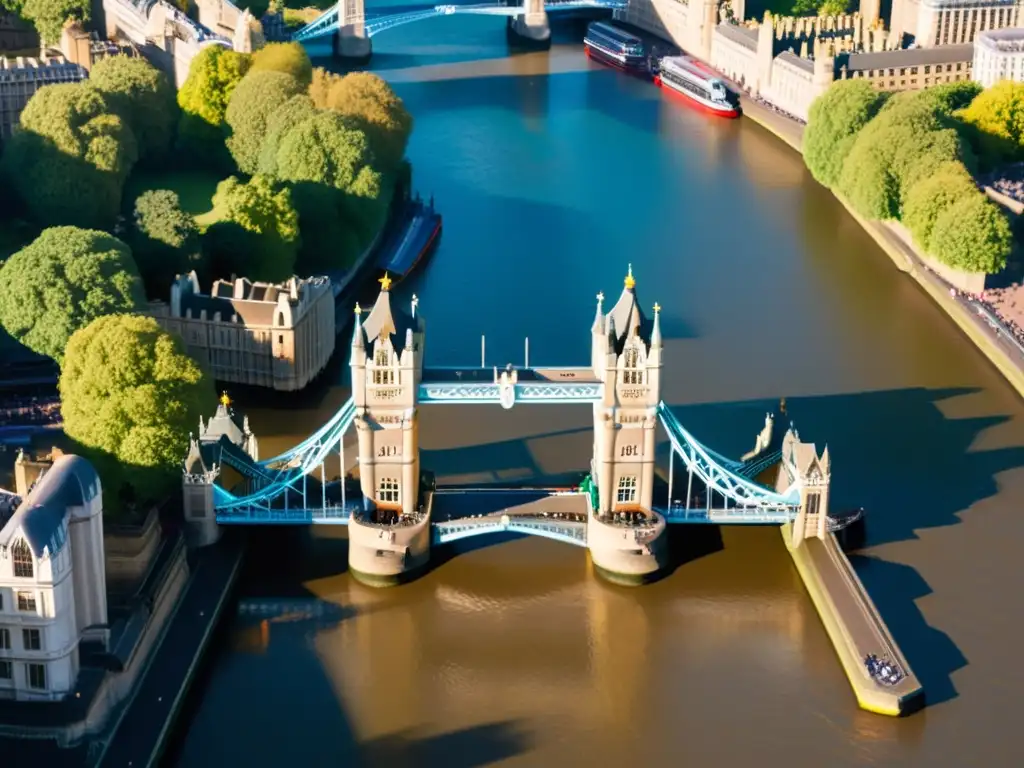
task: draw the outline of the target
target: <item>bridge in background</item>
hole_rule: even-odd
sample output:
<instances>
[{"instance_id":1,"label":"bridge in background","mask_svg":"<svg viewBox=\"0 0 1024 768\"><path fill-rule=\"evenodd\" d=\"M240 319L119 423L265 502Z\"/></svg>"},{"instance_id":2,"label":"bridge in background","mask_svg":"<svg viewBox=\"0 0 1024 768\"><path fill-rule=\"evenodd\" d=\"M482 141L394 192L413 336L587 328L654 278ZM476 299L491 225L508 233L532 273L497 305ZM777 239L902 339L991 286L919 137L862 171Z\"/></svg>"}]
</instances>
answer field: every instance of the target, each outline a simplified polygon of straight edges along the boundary
<instances>
[{"instance_id":1,"label":"bridge in background","mask_svg":"<svg viewBox=\"0 0 1024 768\"><path fill-rule=\"evenodd\" d=\"M521 0L521 4L509 2L493 2L458 4L390 6L367 10L364 0L340 0L335 5L292 34L291 39L300 42L309 42L331 36L336 40L336 51L341 57L363 59L369 57L371 50L369 40L375 35L396 27L433 18L456 15L475 15L504 17L510 20L509 30L527 41L546 44L549 39L548 14L562 15L592 11L608 11L621 10L627 8L627 0Z\"/></svg>"}]
</instances>

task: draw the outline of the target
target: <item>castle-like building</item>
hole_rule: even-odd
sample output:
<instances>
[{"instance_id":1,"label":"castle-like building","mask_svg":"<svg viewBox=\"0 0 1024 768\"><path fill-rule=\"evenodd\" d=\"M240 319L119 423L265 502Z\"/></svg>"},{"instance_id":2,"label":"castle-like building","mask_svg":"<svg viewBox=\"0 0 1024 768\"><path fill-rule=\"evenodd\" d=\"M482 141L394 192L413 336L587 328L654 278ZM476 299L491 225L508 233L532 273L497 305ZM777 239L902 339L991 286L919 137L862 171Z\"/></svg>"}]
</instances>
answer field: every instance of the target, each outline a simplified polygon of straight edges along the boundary
<instances>
[{"instance_id":1,"label":"castle-like building","mask_svg":"<svg viewBox=\"0 0 1024 768\"><path fill-rule=\"evenodd\" d=\"M59 57L40 60L33 58L18 57L11 59L0 57L0 137L5 138L10 136L19 122L21 113L31 97L41 88L49 84L78 82L88 77L88 72L83 67Z\"/></svg>"},{"instance_id":2,"label":"castle-like building","mask_svg":"<svg viewBox=\"0 0 1024 768\"><path fill-rule=\"evenodd\" d=\"M81 457L68 455L58 458L50 469L41 477L0 531L0 697L31 701L59 701L74 691L79 672L79 644L91 640L105 645L108 637L107 595L105 577L102 496L99 478L90 463Z\"/></svg>"},{"instance_id":3,"label":"castle-like building","mask_svg":"<svg viewBox=\"0 0 1024 768\"><path fill-rule=\"evenodd\" d=\"M189 354L199 360L218 381L252 385L286 391L301 390L324 369L333 353L335 345L335 306L331 283L326 277L294 278L280 284L252 282L244 278L214 281L209 295L201 293L197 275L193 272L185 276L179 276L171 286L169 303L159 301L149 304L149 312L166 330L179 334L185 341Z\"/></svg>"},{"instance_id":4,"label":"castle-like building","mask_svg":"<svg viewBox=\"0 0 1024 768\"><path fill-rule=\"evenodd\" d=\"M1021 0L893 0L891 24L887 30L880 16L880 0L861 0L858 13L816 17L783 17L766 13L762 21L745 20L745 0L719 4L718 0L630 0L626 10L616 11L617 18L674 41L684 50L708 62L750 94L805 122L812 102L837 79L866 79L878 88L891 91L910 90L971 79L976 40L982 35L1017 25L1021 20Z\"/></svg>"}]
</instances>

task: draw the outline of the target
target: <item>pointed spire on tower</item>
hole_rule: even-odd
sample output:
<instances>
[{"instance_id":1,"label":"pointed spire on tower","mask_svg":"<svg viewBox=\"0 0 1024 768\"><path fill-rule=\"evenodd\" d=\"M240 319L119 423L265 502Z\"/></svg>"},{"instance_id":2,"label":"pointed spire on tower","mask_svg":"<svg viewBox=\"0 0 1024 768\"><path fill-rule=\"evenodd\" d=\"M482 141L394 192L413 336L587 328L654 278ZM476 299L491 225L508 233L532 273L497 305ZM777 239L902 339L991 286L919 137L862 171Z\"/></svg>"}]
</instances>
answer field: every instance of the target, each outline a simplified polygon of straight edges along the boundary
<instances>
[{"instance_id":1,"label":"pointed spire on tower","mask_svg":"<svg viewBox=\"0 0 1024 768\"><path fill-rule=\"evenodd\" d=\"M653 327L651 335L651 348L660 348L662 344L662 337L660 327L660 315L661 307L657 302L653 306L654 316L653 323Z\"/></svg>"},{"instance_id":2,"label":"pointed spire on tower","mask_svg":"<svg viewBox=\"0 0 1024 768\"><path fill-rule=\"evenodd\" d=\"M414 293L411 298L411 313L413 318L415 319L417 314L417 310L419 301L418 296Z\"/></svg>"},{"instance_id":3,"label":"pointed spire on tower","mask_svg":"<svg viewBox=\"0 0 1024 768\"><path fill-rule=\"evenodd\" d=\"M830 473L830 457L827 442L820 458L819 463L823 472L827 474Z\"/></svg>"},{"instance_id":4,"label":"pointed spire on tower","mask_svg":"<svg viewBox=\"0 0 1024 768\"><path fill-rule=\"evenodd\" d=\"M352 348L364 348L364 343L361 317L362 313L362 309L357 301L354 308L355 320L352 341Z\"/></svg>"},{"instance_id":5,"label":"pointed spire on tower","mask_svg":"<svg viewBox=\"0 0 1024 768\"><path fill-rule=\"evenodd\" d=\"M626 290L631 291L635 288L636 282L633 276L632 269L632 265L631 262L628 266L628 270L627 275L624 280L624 285Z\"/></svg>"},{"instance_id":6,"label":"pointed spire on tower","mask_svg":"<svg viewBox=\"0 0 1024 768\"><path fill-rule=\"evenodd\" d=\"M603 305L604 296L603 292L599 292L596 297L597 299L596 313L592 330L593 333L602 333L604 324Z\"/></svg>"}]
</instances>

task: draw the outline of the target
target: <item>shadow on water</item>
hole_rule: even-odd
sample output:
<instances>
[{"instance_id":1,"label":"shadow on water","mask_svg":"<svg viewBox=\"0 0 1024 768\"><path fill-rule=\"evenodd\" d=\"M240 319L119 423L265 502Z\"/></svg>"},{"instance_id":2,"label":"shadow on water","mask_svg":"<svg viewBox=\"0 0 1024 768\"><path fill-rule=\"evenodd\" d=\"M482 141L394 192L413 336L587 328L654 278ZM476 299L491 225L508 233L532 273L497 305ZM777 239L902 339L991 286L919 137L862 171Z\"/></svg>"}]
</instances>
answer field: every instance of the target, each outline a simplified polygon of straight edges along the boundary
<instances>
[{"instance_id":1,"label":"shadow on water","mask_svg":"<svg viewBox=\"0 0 1024 768\"><path fill-rule=\"evenodd\" d=\"M525 753L530 745L528 737L521 724L507 721L468 727L454 732L432 735L420 735L414 730L408 730L378 738L360 745L361 764L369 766L392 766L396 768L428 766L444 766L448 768L476 768L498 762Z\"/></svg>"},{"instance_id":2,"label":"shadow on water","mask_svg":"<svg viewBox=\"0 0 1024 768\"><path fill-rule=\"evenodd\" d=\"M901 564L861 555L852 555L850 559L864 585L925 690L928 705L934 705L956 698L958 694L951 679L952 673L966 666L968 662L958 647L947 634L929 624L915 602L933 592L914 568Z\"/></svg>"}]
</instances>

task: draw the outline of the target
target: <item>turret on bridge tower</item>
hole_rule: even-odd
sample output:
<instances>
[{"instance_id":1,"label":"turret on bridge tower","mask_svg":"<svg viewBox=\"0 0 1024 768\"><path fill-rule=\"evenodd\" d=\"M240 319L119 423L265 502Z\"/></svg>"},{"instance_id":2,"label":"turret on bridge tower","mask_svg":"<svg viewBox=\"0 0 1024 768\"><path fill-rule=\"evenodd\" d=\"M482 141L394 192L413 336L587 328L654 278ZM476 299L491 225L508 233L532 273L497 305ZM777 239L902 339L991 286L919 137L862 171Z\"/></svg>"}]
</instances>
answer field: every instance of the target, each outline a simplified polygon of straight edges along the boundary
<instances>
[{"instance_id":1,"label":"turret on bridge tower","mask_svg":"<svg viewBox=\"0 0 1024 768\"><path fill-rule=\"evenodd\" d=\"M800 505L792 527L793 545L797 546L806 538L824 539L829 533L828 515L830 491L831 463L827 445L819 456L814 443L802 442L796 429L791 424L782 441L780 466L778 470L777 489L782 490L798 482L800 489Z\"/></svg>"},{"instance_id":2,"label":"turret on bridge tower","mask_svg":"<svg viewBox=\"0 0 1024 768\"><path fill-rule=\"evenodd\" d=\"M356 410L355 423L358 435L360 484L363 495L378 510L411 515L419 509L419 462L417 397L422 374L424 339L424 324L414 297L409 313L392 304L391 281L386 274L380 281L381 290L373 307L364 320L361 308L357 305L351 352L353 400Z\"/></svg>"},{"instance_id":3,"label":"turret on bridge tower","mask_svg":"<svg viewBox=\"0 0 1024 768\"><path fill-rule=\"evenodd\" d=\"M365 0L339 0L338 6L337 28L333 38L333 49L335 56L358 63L367 63L372 55L372 45L366 26Z\"/></svg>"}]
</instances>

